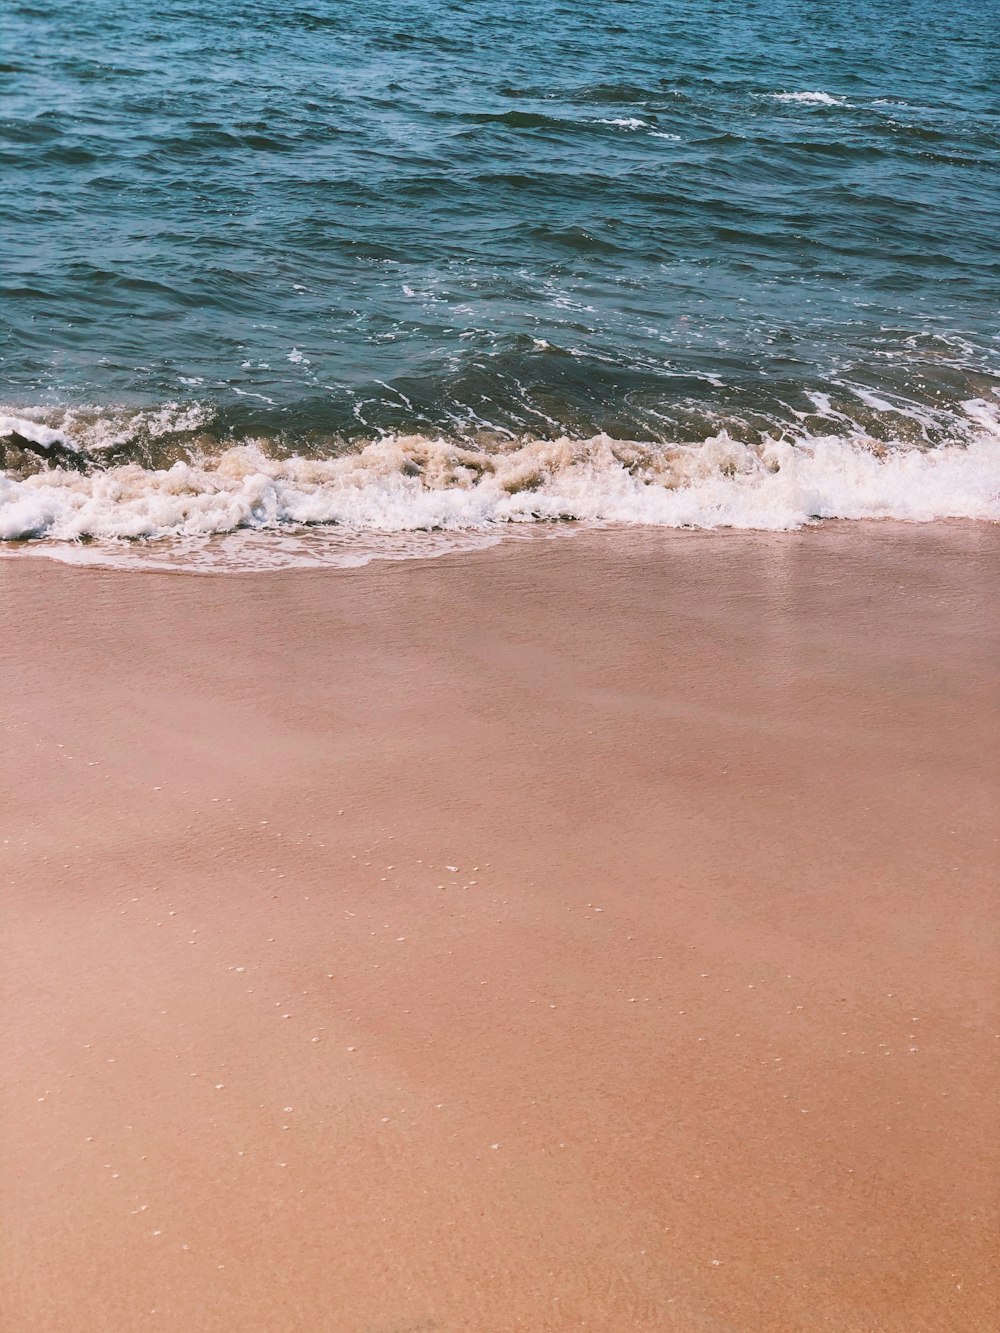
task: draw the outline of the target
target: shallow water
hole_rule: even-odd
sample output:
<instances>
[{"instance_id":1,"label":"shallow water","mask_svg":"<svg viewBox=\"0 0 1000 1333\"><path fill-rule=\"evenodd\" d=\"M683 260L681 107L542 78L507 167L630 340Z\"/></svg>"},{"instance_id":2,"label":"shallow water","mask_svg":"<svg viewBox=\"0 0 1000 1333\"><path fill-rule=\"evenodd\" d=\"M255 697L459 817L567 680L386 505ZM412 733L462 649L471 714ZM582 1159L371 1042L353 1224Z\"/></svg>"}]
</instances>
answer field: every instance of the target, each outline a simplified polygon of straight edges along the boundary
<instances>
[{"instance_id":1,"label":"shallow water","mask_svg":"<svg viewBox=\"0 0 1000 1333\"><path fill-rule=\"evenodd\" d=\"M78 540L278 530L308 544L308 524L339 525L336 551L373 532L464 531L537 518L781 528L827 516L1000 517L1000 233L996 205L1000 163L1000 9L994 4L848 0L832 9L791 0L598 3L387 3L372 13L342 2L24 3L12 0L0 16L5 98L0 134L4 228L0 537Z\"/></svg>"}]
</instances>

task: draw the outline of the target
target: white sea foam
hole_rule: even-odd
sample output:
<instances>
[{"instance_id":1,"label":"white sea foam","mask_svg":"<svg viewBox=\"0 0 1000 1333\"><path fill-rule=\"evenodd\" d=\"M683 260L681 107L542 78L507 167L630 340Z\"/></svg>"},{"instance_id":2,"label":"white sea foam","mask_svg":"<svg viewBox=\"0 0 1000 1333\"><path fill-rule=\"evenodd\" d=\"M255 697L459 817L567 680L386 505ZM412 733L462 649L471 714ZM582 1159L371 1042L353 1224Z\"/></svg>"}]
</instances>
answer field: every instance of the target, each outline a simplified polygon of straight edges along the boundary
<instances>
[{"instance_id":1,"label":"white sea foam","mask_svg":"<svg viewBox=\"0 0 1000 1333\"><path fill-rule=\"evenodd\" d=\"M213 410L199 403L168 402L157 408L139 411L124 408L119 411L101 412L66 409L48 421L42 421L19 414L0 413L0 439L16 434L43 446L59 445L73 451L93 455L141 437L153 440L169 434L199 430L212 419Z\"/></svg>"},{"instance_id":2,"label":"white sea foam","mask_svg":"<svg viewBox=\"0 0 1000 1333\"><path fill-rule=\"evenodd\" d=\"M807 105L818 105L836 107L845 107L849 105L845 99L822 91L802 91L800 92L785 92L770 94L771 99L787 103L795 103Z\"/></svg>"},{"instance_id":3,"label":"white sea foam","mask_svg":"<svg viewBox=\"0 0 1000 1333\"><path fill-rule=\"evenodd\" d=\"M242 531L284 539L283 555L276 563L315 563L316 548L325 547L321 563L355 564L379 554L423 554L491 540L510 527L555 520L650 526L786 530L825 518L927 521L948 516L1000 521L1000 424L996 405L977 400L964 404L966 428L960 441L931 448L881 444L861 435L804 435L796 440L770 438L755 446L737 442L724 432L697 443L673 445L631 443L600 436L587 440L529 440L486 450L422 436L390 436L333 459L275 458L259 443L247 442L210 457L154 471L132 463L82 474L59 466L22 478L0 476L0 539L41 539L43 547L90 538L106 541L168 538L190 543Z\"/></svg>"},{"instance_id":4,"label":"white sea foam","mask_svg":"<svg viewBox=\"0 0 1000 1333\"><path fill-rule=\"evenodd\" d=\"M648 128L648 123L640 118L634 117L619 117L617 118L599 118L595 123L631 130L645 129Z\"/></svg>"},{"instance_id":5,"label":"white sea foam","mask_svg":"<svg viewBox=\"0 0 1000 1333\"><path fill-rule=\"evenodd\" d=\"M8 437L15 435L47 448L56 445L75 450L79 447L65 432L24 417L0 413L0 437Z\"/></svg>"}]
</instances>

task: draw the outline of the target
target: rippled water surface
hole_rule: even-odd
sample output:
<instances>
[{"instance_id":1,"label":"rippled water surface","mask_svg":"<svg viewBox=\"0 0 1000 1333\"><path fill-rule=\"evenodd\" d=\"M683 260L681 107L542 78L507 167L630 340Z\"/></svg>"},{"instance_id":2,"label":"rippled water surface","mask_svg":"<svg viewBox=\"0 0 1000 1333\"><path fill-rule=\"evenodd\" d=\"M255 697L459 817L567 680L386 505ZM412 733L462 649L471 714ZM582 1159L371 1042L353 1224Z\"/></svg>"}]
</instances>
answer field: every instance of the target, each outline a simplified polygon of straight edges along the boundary
<instances>
[{"instance_id":1,"label":"rippled water surface","mask_svg":"<svg viewBox=\"0 0 1000 1333\"><path fill-rule=\"evenodd\" d=\"M819 515L998 516L999 511L1000 8L994 0L806 2L802 0L415 1L369 7L329 0L137 0L131 3L8 0L1 10L3 255L0 537L134 538L337 525L346 531L469 530L500 521L566 517L645 522L787 526Z\"/></svg>"}]
</instances>

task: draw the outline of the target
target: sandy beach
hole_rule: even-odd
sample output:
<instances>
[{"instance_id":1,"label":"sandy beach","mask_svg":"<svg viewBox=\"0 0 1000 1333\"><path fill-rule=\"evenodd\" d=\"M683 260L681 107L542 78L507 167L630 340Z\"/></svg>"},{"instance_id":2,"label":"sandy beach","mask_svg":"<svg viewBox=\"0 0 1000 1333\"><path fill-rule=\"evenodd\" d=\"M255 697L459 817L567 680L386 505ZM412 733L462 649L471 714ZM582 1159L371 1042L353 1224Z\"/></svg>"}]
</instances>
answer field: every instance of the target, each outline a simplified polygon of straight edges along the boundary
<instances>
[{"instance_id":1,"label":"sandy beach","mask_svg":"<svg viewBox=\"0 0 1000 1333\"><path fill-rule=\"evenodd\" d=\"M1000 528L959 523L841 525L796 533L595 532L505 543L479 553L345 570L203 577L70 567L25 555L0 561L0 862L3 881L2 1322L16 1332L483 1333L642 1330L684 1333L986 1333L998 1324L997 953Z\"/></svg>"}]
</instances>

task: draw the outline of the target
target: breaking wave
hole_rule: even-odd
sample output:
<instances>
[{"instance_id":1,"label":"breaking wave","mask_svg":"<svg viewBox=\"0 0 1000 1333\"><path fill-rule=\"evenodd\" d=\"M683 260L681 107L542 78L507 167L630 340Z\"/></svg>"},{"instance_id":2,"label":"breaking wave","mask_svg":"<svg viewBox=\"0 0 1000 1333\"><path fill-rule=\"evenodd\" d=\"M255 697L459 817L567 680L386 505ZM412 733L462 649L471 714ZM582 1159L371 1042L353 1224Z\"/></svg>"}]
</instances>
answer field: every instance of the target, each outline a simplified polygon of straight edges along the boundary
<instances>
[{"instance_id":1,"label":"breaking wave","mask_svg":"<svg viewBox=\"0 0 1000 1333\"><path fill-rule=\"evenodd\" d=\"M797 92L785 92L770 94L773 100L782 102L833 107L846 107L848 104L844 98L821 91L801 91Z\"/></svg>"},{"instance_id":2,"label":"breaking wave","mask_svg":"<svg viewBox=\"0 0 1000 1333\"><path fill-rule=\"evenodd\" d=\"M861 433L767 437L748 444L723 431L699 441L673 444L624 441L601 434L588 439L526 439L478 444L416 434L392 434L322 458L278 449L275 441L258 439L198 450L163 467L96 459L108 439L90 447L65 432L22 417L0 417L0 435L42 454L46 465L30 472L0 474L0 540L33 543L65 559L84 542L101 546L89 556L114 559L122 545L167 548L200 555L197 565L233 563L217 539L211 558L211 539L241 532L282 537L281 558L270 560L263 540L256 542L251 564L358 563L377 555L429 554L491 539L512 526L553 522L784 531L827 519L893 519L921 522L945 517L1000 521L1000 421L996 407L982 399L962 404L967 426L961 438L934 446L878 441ZM186 414L161 414L144 423L147 433L174 423L197 426L197 412L185 408Z\"/></svg>"}]
</instances>

